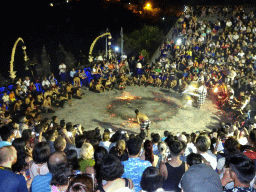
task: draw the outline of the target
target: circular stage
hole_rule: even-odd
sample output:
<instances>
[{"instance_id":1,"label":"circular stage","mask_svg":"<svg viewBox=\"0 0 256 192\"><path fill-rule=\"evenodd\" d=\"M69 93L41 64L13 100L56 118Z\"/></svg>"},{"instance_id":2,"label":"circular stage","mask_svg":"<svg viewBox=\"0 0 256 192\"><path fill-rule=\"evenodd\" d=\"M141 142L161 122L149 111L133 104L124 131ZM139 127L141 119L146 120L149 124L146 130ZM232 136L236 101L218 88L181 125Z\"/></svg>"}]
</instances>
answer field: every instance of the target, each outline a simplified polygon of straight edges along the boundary
<instances>
[{"instance_id":1,"label":"circular stage","mask_svg":"<svg viewBox=\"0 0 256 192\"><path fill-rule=\"evenodd\" d=\"M152 122L150 127L151 131L162 135L165 130L175 133L180 133L184 131L188 133L194 132L198 130L209 130L219 126L219 122L223 121L227 122L231 121L231 112L228 113L217 108L209 98L201 109L194 107L183 108L185 102L182 95L172 90L162 89L164 88L137 86L128 86L124 91L118 90L114 90L107 92L99 93L95 93L84 89L85 94L82 100L72 99L73 107L65 104L63 109L59 109L53 114L44 114L43 117L47 117L50 119L53 115L57 116L59 120L63 119L67 122L71 122L75 124L81 124L86 130L90 130L99 127L103 129L110 128L115 131L118 130L125 130L129 133L139 133L140 129L139 124L135 122L135 109L139 109L141 113L146 114Z\"/></svg>"}]
</instances>

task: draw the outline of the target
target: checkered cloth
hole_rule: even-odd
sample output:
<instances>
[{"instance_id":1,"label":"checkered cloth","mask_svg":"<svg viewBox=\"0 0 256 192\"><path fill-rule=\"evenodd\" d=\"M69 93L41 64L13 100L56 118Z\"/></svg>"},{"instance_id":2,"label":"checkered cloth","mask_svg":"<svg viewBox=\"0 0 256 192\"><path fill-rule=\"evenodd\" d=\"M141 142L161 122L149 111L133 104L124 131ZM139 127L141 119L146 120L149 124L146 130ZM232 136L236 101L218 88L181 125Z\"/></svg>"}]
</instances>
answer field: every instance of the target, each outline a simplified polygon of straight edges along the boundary
<instances>
[{"instance_id":1,"label":"checkered cloth","mask_svg":"<svg viewBox=\"0 0 256 192\"><path fill-rule=\"evenodd\" d=\"M201 108L205 102L207 93L207 90L205 86L201 87L200 91L198 88L199 94L198 103L198 107Z\"/></svg>"},{"instance_id":2,"label":"checkered cloth","mask_svg":"<svg viewBox=\"0 0 256 192\"><path fill-rule=\"evenodd\" d=\"M139 125L141 126L141 130L149 129L149 127L151 123L152 122L148 119L144 121Z\"/></svg>"}]
</instances>

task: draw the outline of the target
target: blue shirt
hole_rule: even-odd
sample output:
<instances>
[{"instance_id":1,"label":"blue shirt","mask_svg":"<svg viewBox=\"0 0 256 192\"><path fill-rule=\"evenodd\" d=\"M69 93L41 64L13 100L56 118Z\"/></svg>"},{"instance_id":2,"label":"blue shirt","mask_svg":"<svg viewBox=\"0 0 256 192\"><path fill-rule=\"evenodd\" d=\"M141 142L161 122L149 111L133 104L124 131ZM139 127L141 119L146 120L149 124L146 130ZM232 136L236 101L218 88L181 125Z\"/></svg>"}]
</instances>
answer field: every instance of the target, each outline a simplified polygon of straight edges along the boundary
<instances>
[{"instance_id":1,"label":"blue shirt","mask_svg":"<svg viewBox=\"0 0 256 192\"><path fill-rule=\"evenodd\" d=\"M70 71L70 77L72 77L73 78L76 73L76 71Z\"/></svg>"},{"instance_id":2,"label":"blue shirt","mask_svg":"<svg viewBox=\"0 0 256 192\"><path fill-rule=\"evenodd\" d=\"M122 177L123 178L128 178L132 180L134 184L134 186L135 192L140 192L138 191L142 190L140 184L141 178L143 173L146 168L152 166L152 164L148 161L142 160L141 161L139 157L135 158L130 158L126 161L123 161L122 163L124 166L124 173Z\"/></svg>"},{"instance_id":3,"label":"blue shirt","mask_svg":"<svg viewBox=\"0 0 256 192\"><path fill-rule=\"evenodd\" d=\"M1 169L0 172L0 191L3 192L28 192L27 186L26 183L24 176L17 174L14 173L10 170Z\"/></svg>"},{"instance_id":4,"label":"blue shirt","mask_svg":"<svg viewBox=\"0 0 256 192\"><path fill-rule=\"evenodd\" d=\"M1 141L0 144L0 148L6 146L8 146L13 145L9 142L5 141Z\"/></svg>"},{"instance_id":5,"label":"blue shirt","mask_svg":"<svg viewBox=\"0 0 256 192\"><path fill-rule=\"evenodd\" d=\"M34 178L31 185L30 192L51 192L51 189L50 182L52 178L52 174L50 173L45 174L47 175L39 175Z\"/></svg>"}]
</instances>

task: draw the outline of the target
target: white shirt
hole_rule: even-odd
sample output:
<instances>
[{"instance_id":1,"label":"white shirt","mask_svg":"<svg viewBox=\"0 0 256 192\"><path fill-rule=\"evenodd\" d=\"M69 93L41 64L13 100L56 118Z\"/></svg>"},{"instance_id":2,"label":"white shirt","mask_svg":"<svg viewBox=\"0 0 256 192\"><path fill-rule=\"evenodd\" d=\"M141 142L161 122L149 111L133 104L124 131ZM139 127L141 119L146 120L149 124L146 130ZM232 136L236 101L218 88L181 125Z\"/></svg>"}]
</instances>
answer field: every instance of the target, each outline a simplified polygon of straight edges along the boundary
<instances>
[{"instance_id":1,"label":"white shirt","mask_svg":"<svg viewBox=\"0 0 256 192\"><path fill-rule=\"evenodd\" d=\"M208 150L206 153L201 153L201 154L205 159L205 160L209 162L213 169L216 170L217 166L217 157Z\"/></svg>"},{"instance_id":2,"label":"white shirt","mask_svg":"<svg viewBox=\"0 0 256 192\"><path fill-rule=\"evenodd\" d=\"M103 147L109 152L110 149L109 149L111 142L109 141L101 141L98 143L100 144L98 145Z\"/></svg>"},{"instance_id":3,"label":"white shirt","mask_svg":"<svg viewBox=\"0 0 256 192\"><path fill-rule=\"evenodd\" d=\"M238 33L237 35L236 33L234 36L233 34L233 39L237 40L239 37Z\"/></svg>"},{"instance_id":4,"label":"white shirt","mask_svg":"<svg viewBox=\"0 0 256 192\"><path fill-rule=\"evenodd\" d=\"M50 86L50 82L47 80L43 80L42 82L42 86L48 86L49 87Z\"/></svg>"},{"instance_id":5,"label":"white shirt","mask_svg":"<svg viewBox=\"0 0 256 192\"><path fill-rule=\"evenodd\" d=\"M30 86L30 80L24 80L24 82L28 88L29 84Z\"/></svg>"},{"instance_id":6,"label":"white shirt","mask_svg":"<svg viewBox=\"0 0 256 192\"><path fill-rule=\"evenodd\" d=\"M61 73L65 73L66 69L66 65L64 64L60 64L59 67L59 69Z\"/></svg>"},{"instance_id":7,"label":"white shirt","mask_svg":"<svg viewBox=\"0 0 256 192\"><path fill-rule=\"evenodd\" d=\"M4 95L2 98L3 102L8 102L9 100L9 95L4 96L6 95Z\"/></svg>"}]
</instances>

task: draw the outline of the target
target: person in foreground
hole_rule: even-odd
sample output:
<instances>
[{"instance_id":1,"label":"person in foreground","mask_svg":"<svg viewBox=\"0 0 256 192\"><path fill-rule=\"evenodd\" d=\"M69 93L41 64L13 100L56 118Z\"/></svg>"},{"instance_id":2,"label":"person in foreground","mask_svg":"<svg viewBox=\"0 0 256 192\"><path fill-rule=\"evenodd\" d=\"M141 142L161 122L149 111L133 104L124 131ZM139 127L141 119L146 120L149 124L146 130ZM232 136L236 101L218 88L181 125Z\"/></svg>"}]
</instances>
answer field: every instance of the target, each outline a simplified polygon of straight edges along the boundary
<instances>
[{"instance_id":1,"label":"person in foreground","mask_svg":"<svg viewBox=\"0 0 256 192\"><path fill-rule=\"evenodd\" d=\"M13 173L11 168L13 164L15 164L17 160L17 153L16 149L12 146L5 146L0 148L0 191L3 192L26 192L28 191L25 178L24 177L24 176Z\"/></svg>"},{"instance_id":2,"label":"person in foreground","mask_svg":"<svg viewBox=\"0 0 256 192\"><path fill-rule=\"evenodd\" d=\"M124 173L122 176L122 178L128 178L133 180L135 191L138 192L141 190L140 183L143 172L147 167L151 167L152 165L149 161L143 160L140 159L139 156L142 144L142 140L140 138L136 137L132 138L130 138L127 143L129 158L127 161L123 161L122 163L124 166Z\"/></svg>"},{"instance_id":3,"label":"person in foreground","mask_svg":"<svg viewBox=\"0 0 256 192\"><path fill-rule=\"evenodd\" d=\"M143 173L140 184L142 189L144 189L139 192L158 192L165 191L162 188L164 181L164 177L161 175L160 174L159 170L155 167L151 166L151 167L146 168Z\"/></svg>"},{"instance_id":4,"label":"person in foreground","mask_svg":"<svg viewBox=\"0 0 256 192\"><path fill-rule=\"evenodd\" d=\"M140 127L141 131L145 131L146 128L147 133L147 137L149 137L149 127L151 123L151 122L148 117L144 114L139 112L139 111L137 108L135 111L137 121L140 125Z\"/></svg>"},{"instance_id":5,"label":"person in foreground","mask_svg":"<svg viewBox=\"0 0 256 192\"><path fill-rule=\"evenodd\" d=\"M95 192L113 192L111 191L120 192L134 192L134 187L133 182L131 179L125 178L121 178L124 172L124 168L121 163L121 162L117 157L112 154L108 154L103 160L101 166L100 174L103 180L107 181L105 185L100 185L98 186L98 190Z\"/></svg>"},{"instance_id":6,"label":"person in foreground","mask_svg":"<svg viewBox=\"0 0 256 192\"><path fill-rule=\"evenodd\" d=\"M235 154L227 158L226 163L226 167L229 167L225 170L222 180L221 178L222 186L226 186L226 184L230 182L234 182L234 188L232 189L228 189L227 191L224 187L224 191L231 192L256 192L255 188L250 187L250 182L254 179L255 175L255 170L256 170L255 166L254 161L249 158L243 154Z\"/></svg>"},{"instance_id":7,"label":"person in foreground","mask_svg":"<svg viewBox=\"0 0 256 192\"><path fill-rule=\"evenodd\" d=\"M183 192L219 192L223 191L223 190L220 179L217 173L208 164L202 163L202 160L199 160L199 162L193 162L193 163L189 168L183 175L180 182L181 190Z\"/></svg>"}]
</instances>

